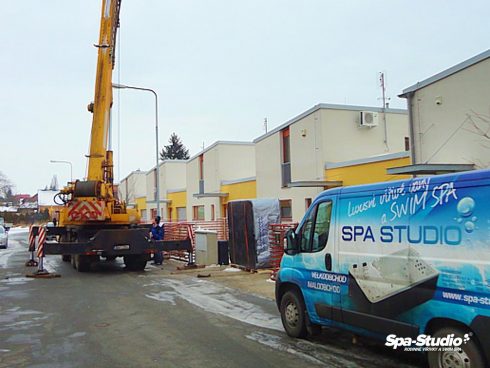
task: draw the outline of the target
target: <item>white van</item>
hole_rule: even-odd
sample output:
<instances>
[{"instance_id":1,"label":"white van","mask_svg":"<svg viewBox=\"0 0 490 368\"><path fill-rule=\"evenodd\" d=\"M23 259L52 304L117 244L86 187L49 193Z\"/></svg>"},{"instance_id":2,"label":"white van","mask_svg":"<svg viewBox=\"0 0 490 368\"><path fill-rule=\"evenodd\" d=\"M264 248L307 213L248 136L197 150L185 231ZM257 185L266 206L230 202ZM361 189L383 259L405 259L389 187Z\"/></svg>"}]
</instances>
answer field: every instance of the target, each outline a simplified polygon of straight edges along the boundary
<instances>
[{"instance_id":1,"label":"white van","mask_svg":"<svg viewBox=\"0 0 490 368\"><path fill-rule=\"evenodd\" d=\"M305 337L308 332L318 332L321 326L332 326L380 339L388 346L394 349L426 352L430 367L490 367L490 170L482 170L462 173L332 189L321 193L315 200L296 229L287 233L287 245L276 284L276 299L286 333L294 337Z\"/></svg>"}]
</instances>

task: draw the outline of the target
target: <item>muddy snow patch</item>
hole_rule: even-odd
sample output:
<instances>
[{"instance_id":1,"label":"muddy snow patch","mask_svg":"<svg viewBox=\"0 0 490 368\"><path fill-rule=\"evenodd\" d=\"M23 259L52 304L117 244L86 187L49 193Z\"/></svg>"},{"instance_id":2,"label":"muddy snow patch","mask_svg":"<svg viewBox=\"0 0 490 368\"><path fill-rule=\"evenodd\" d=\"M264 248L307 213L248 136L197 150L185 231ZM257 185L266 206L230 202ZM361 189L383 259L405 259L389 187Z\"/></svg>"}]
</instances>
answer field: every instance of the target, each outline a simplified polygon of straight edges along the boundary
<instances>
[{"instance_id":1,"label":"muddy snow patch","mask_svg":"<svg viewBox=\"0 0 490 368\"><path fill-rule=\"evenodd\" d=\"M172 304L172 305L176 305L175 299L178 295L177 293L170 291L168 292L162 292L150 294L146 294L145 296L151 299Z\"/></svg>"},{"instance_id":2,"label":"muddy snow patch","mask_svg":"<svg viewBox=\"0 0 490 368\"><path fill-rule=\"evenodd\" d=\"M9 285L21 285L33 280L32 278L22 277L7 277L4 279L0 281L3 283Z\"/></svg>"},{"instance_id":3,"label":"muddy snow patch","mask_svg":"<svg viewBox=\"0 0 490 368\"><path fill-rule=\"evenodd\" d=\"M173 298L179 298L208 312L225 316L249 324L256 326L275 330L282 331L282 325L279 317L275 315L268 313L259 306L239 298L238 294L235 290L204 280L186 280L164 279L145 286L163 286L172 289L171 293L168 291L152 294L145 295L149 298L156 300L169 302Z\"/></svg>"},{"instance_id":4,"label":"muddy snow patch","mask_svg":"<svg viewBox=\"0 0 490 368\"><path fill-rule=\"evenodd\" d=\"M15 307L1 312L0 317L0 331L11 330L17 331L22 330L26 330L30 329L34 327L38 327L42 325L42 321L49 317L38 311L32 310L24 310L19 307Z\"/></svg>"},{"instance_id":5,"label":"muddy snow patch","mask_svg":"<svg viewBox=\"0 0 490 368\"><path fill-rule=\"evenodd\" d=\"M86 332L76 332L68 336L68 338L77 338L82 337L86 335Z\"/></svg>"},{"instance_id":6,"label":"muddy snow patch","mask_svg":"<svg viewBox=\"0 0 490 368\"><path fill-rule=\"evenodd\" d=\"M245 337L274 349L282 352L286 352L297 356L312 363L315 363L320 365L324 365L324 362L310 355L311 352L306 352L301 349L296 348L294 345L284 342L283 342L281 337L264 333L259 332L255 332Z\"/></svg>"},{"instance_id":7,"label":"muddy snow patch","mask_svg":"<svg viewBox=\"0 0 490 368\"><path fill-rule=\"evenodd\" d=\"M232 267L229 267L223 270L225 272L241 272L241 269Z\"/></svg>"},{"instance_id":8,"label":"muddy snow patch","mask_svg":"<svg viewBox=\"0 0 490 368\"><path fill-rule=\"evenodd\" d=\"M7 268L10 258L14 255L23 252L27 253L26 248L21 245L19 241L11 239L9 239L9 246L8 248L4 250L0 250L0 267L3 268ZM27 254L26 257L27 259Z\"/></svg>"}]
</instances>

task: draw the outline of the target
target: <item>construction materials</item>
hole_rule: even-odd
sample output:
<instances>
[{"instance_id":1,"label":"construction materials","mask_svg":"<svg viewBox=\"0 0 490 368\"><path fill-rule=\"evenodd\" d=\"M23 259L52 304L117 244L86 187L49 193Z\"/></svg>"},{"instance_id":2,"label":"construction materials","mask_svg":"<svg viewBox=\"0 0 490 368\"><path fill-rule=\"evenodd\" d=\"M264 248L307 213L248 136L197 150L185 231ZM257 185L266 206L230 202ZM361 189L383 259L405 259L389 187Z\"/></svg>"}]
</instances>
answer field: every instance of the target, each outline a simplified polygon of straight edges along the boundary
<instances>
[{"instance_id":1,"label":"construction materials","mask_svg":"<svg viewBox=\"0 0 490 368\"><path fill-rule=\"evenodd\" d=\"M231 262L236 265L252 270L260 268L268 268L270 265L270 256L268 230L269 224L280 223L280 213L279 200L275 199L256 199L250 200L232 201L228 203L228 217L230 254Z\"/></svg>"}]
</instances>

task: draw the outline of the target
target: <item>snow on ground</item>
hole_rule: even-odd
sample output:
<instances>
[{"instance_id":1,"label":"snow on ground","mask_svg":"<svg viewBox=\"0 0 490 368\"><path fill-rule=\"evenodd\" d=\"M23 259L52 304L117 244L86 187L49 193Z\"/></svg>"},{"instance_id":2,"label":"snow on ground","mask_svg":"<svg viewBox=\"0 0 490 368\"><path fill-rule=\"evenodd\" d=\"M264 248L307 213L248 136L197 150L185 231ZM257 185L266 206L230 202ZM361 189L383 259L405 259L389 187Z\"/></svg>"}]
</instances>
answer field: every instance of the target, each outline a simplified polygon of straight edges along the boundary
<instances>
[{"instance_id":1,"label":"snow on ground","mask_svg":"<svg viewBox=\"0 0 490 368\"><path fill-rule=\"evenodd\" d=\"M281 336L272 335L260 332L255 332L245 337L274 349L292 354L312 363L322 365L325 363L311 355L311 351L301 351L304 349L299 349L294 346L290 343L283 343ZM315 348L317 347L315 343Z\"/></svg>"},{"instance_id":2,"label":"snow on ground","mask_svg":"<svg viewBox=\"0 0 490 368\"><path fill-rule=\"evenodd\" d=\"M21 285L33 280L33 278L29 278L17 275L13 275L9 276L9 274L5 279L1 280L1 284L2 283L10 285Z\"/></svg>"},{"instance_id":3,"label":"snow on ground","mask_svg":"<svg viewBox=\"0 0 490 368\"><path fill-rule=\"evenodd\" d=\"M10 258L14 255L18 253L25 252L26 256L26 261L28 256L27 248L21 245L21 243L17 240L10 238L9 237L8 244L8 248L6 249L0 249L0 268L6 268L8 264Z\"/></svg>"},{"instance_id":4,"label":"snow on ground","mask_svg":"<svg viewBox=\"0 0 490 368\"><path fill-rule=\"evenodd\" d=\"M29 227L12 227L14 228L10 228L9 233L10 234L28 233L29 231Z\"/></svg>"},{"instance_id":5,"label":"snow on ground","mask_svg":"<svg viewBox=\"0 0 490 368\"><path fill-rule=\"evenodd\" d=\"M232 267L229 267L223 270L225 272L241 272L241 269Z\"/></svg>"},{"instance_id":6,"label":"snow on ground","mask_svg":"<svg viewBox=\"0 0 490 368\"><path fill-rule=\"evenodd\" d=\"M239 299L236 291L227 287L203 280L185 280L163 279L143 286L161 286L172 289L171 291L163 291L146 295L147 298L169 303L175 305L175 301L178 297L208 312L218 314L256 326L279 331L283 330L281 322L278 316L265 312L261 307L243 300Z\"/></svg>"}]
</instances>

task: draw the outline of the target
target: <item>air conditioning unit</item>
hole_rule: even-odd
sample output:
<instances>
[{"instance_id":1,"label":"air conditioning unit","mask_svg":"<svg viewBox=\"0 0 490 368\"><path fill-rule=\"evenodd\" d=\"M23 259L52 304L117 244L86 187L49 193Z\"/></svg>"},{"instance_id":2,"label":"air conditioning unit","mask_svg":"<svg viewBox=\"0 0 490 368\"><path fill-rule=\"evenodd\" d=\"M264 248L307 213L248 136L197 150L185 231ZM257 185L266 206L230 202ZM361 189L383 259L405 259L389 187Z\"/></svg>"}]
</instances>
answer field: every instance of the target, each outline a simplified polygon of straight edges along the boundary
<instances>
[{"instance_id":1,"label":"air conditioning unit","mask_svg":"<svg viewBox=\"0 0 490 368\"><path fill-rule=\"evenodd\" d=\"M378 113L374 112L365 111L361 111L360 116L360 126L363 127L368 127L370 128L378 126Z\"/></svg>"}]
</instances>

